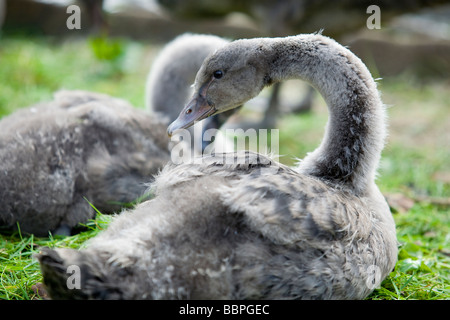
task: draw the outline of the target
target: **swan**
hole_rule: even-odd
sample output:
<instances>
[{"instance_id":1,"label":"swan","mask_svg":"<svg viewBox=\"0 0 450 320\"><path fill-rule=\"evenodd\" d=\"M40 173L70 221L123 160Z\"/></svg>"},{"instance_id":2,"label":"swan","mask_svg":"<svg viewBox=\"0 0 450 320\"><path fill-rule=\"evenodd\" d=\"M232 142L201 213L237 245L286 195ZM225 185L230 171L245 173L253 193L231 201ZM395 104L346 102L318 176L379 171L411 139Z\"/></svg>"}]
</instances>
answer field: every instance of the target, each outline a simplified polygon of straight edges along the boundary
<instances>
[{"instance_id":1,"label":"swan","mask_svg":"<svg viewBox=\"0 0 450 320\"><path fill-rule=\"evenodd\" d=\"M169 141L165 132L168 124L132 106L124 100L97 93L75 90L62 90L55 93L53 100L22 109L0 120L0 189L1 199L0 226L9 229L14 228L18 222L20 231L46 237L49 232L65 235L70 234L77 223L85 223L96 214L89 202L104 213L111 213L119 210L126 204L134 201L145 193L147 183L155 173L167 163L170 159L167 147Z\"/></svg>"},{"instance_id":2,"label":"swan","mask_svg":"<svg viewBox=\"0 0 450 320\"><path fill-rule=\"evenodd\" d=\"M157 114L159 117L167 119L168 124L172 122L178 117L180 110L180 106L185 105L193 93L193 89L190 85L194 82L196 74L205 59L208 55L229 42L229 40L218 36L206 34L185 33L177 37L166 45L161 51L155 59L147 78L146 87L146 99L145 97L146 108L153 114ZM204 120L197 125L198 129L191 128L189 131L191 138L189 147L194 151L194 155L201 155L212 142L204 137L204 133L210 129L219 129L235 111L230 111ZM234 151L234 147L224 136L220 131L216 130L214 144L215 150L221 152ZM167 94L157 94L160 92L167 92ZM174 136L172 140L177 141ZM196 132L200 133L195 137ZM166 89L170 88L171 92Z\"/></svg>"},{"instance_id":3,"label":"swan","mask_svg":"<svg viewBox=\"0 0 450 320\"><path fill-rule=\"evenodd\" d=\"M218 46L227 42L218 37L187 34L174 39L163 48L164 59L155 59L148 76L152 80L153 92L146 86L147 98L151 100L158 112L149 113L134 107L125 101L102 94L77 90L62 90L55 93L53 100L22 109L0 120L0 211L0 228L13 230L19 222L20 231L46 237L49 231L54 234L69 235L76 225L94 217L95 213L89 202L103 213L118 212L125 206L144 195L153 176L170 160L170 141L166 133L167 125L174 120L191 93L183 88L189 88L204 58ZM220 124L211 121L210 128ZM159 103L165 99L171 104Z\"/></svg>"},{"instance_id":4,"label":"swan","mask_svg":"<svg viewBox=\"0 0 450 320\"><path fill-rule=\"evenodd\" d=\"M228 40L214 35L186 33L178 36L168 43L164 47L155 58L147 75L145 104L147 109L152 113L157 113L161 117L167 117L171 123L178 117L182 106L186 104L193 92L191 85L194 83L195 77L204 60L208 55L229 42ZM167 92L167 95L157 94L160 92Z\"/></svg>"},{"instance_id":5,"label":"swan","mask_svg":"<svg viewBox=\"0 0 450 320\"><path fill-rule=\"evenodd\" d=\"M394 268L398 253L395 224L387 204L375 183L376 171L386 134L385 111L374 81L364 64L349 50L330 38L319 34L303 34L282 38L255 38L234 41L218 50L206 59L197 73L193 98L168 129L169 135L197 120L237 107L258 94L263 87L285 79L298 78L308 81L322 94L329 107L329 118L322 143L293 169L260 154L246 151L205 156L200 163L167 164L151 185L155 197L116 217L105 230L89 240L82 250L42 248L37 255L47 290L52 298L105 299L359 299L367 297ZM79 267L79 289L67 290L67 268L71 264Z\"/></svg>"}]
</instances>

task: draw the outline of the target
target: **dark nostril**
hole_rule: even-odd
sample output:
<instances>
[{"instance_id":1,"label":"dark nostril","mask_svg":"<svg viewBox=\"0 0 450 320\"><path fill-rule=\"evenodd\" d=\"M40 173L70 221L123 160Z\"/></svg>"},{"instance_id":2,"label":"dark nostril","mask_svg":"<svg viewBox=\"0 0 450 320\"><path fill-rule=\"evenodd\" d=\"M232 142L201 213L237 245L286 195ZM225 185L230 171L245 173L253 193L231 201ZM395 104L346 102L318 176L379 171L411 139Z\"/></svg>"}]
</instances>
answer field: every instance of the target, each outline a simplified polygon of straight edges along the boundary
<instances>
[{"instance_id":1,"label":"dark nostril","mask_svg":"<svg viewBox=\"0 0 450 320\"><path fill-rule=\"evenodd\" d=\"M192 109L188 109L187 111L186 109L186 114L190 114L192 111Z\"/></svg>"}]
</instances>

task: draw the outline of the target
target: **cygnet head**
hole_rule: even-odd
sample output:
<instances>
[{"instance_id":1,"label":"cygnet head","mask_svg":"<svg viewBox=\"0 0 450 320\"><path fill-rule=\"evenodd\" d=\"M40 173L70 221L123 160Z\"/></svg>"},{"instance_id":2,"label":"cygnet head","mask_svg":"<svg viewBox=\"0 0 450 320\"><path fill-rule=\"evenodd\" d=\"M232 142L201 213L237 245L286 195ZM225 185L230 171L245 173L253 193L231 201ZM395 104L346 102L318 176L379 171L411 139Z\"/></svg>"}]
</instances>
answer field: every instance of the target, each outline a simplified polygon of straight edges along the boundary
<instances>
[{"instance_id":1,"label":"cygnet head","mask_svg":"<svg viewBox=\"0 0 450 320\"><path fill-rule=\"evenodd\" d=\"M262 90L264 86L270 84L270 78L264 74L267 72L267 58L263 53L262 44L259 49L257 39L252 39L243 41L239 40L231 43L219 49L205 60L198 72L195 81L194 87L195 91L191 101L187 104L178 117L168 128L168 134L171 135L175 130L190 127L195 121L199 121L208 117L237 107L254 97Z\"/></svg>"}]
</instances>

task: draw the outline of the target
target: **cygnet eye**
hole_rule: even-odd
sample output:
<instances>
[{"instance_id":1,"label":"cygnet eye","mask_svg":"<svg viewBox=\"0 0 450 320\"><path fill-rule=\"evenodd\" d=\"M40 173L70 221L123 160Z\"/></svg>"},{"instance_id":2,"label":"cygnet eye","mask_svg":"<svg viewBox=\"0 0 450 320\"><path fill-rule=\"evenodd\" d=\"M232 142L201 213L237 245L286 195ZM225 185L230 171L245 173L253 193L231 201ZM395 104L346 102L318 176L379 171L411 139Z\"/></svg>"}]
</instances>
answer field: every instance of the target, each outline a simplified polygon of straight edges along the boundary
<instances>
[{"instance_id":1,"label":"cygnet eye","mask_svg":"<svg viewBox=\"0 0 450 320\"><path fill-rule=\"evenodd\" d=\"M215 79L219 79L223 77L223 71L221 70L217 70L213 72L213 75Z\"/></svg>"}]
</instances>

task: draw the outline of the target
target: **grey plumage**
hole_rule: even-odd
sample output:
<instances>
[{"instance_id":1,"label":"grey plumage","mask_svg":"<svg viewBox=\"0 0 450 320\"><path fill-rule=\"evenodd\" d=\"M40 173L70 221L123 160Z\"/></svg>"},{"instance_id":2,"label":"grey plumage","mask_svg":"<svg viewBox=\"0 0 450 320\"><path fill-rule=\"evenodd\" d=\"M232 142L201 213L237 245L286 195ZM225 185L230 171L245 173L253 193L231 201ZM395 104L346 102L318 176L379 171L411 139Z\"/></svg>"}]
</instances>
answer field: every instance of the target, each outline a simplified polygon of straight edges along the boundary
<instances>
[{"instance_id":1,"label":"grey plumage","mask_svg":"<svg viewBox=\"0 0 450 320\"><path fill-rule=\"evenodd\" d=\"M169 141L166 132L167 125L177 112L178 114L190 93L179 88L189 88L203 58L216 47L211 44L227 42L217 37L205 37L188 34L174 40L163 50L165 59L156 59L148 76L153 79L153 90L147 94L147 98L156 104L157 113L149 114L132 106L125 101L100 94L82 91L59 91L52 101L26 108L4 118L0 122L0 219L0 227L15 228L19 222L21 231L45 237L49 231L67 235L77 223L84 223L95 216L95 212L86 199L103 213L117 212L127 204L142 196L156 173L170 160ZM166 99L172 103L161 104Z\"/></svg>"},{"instance_id":2,"label":"grey plumage","mask_svg":"<svg viewBox=\"0 0 450 320\"><path fill-rule=\"evenodd\" d=\"M197 72L206 57L230 41L214 35L196 34L187 33L179 36L165 46L156 58L147 79L146 88L146 106L148 110L162 118L166 118L169 123L176 119L181 109L191 97L193 93L193 89L191 85L194 81ZM191 147L197 154L201 154L209 142L203 140L203 133L209 129L218 129L224 124L234 111L233 111L203 120L201 126L201 135L195 136L195 132L194 128L189 128L189 132L191 136ZM158 93L163 91L168 93L163 95ZM217 148L226 147L217 145Z\"/></svg>"},{"instance_id":3,"label":"grey plumage","mask_svg":"<svg viewBox=\"0 0 450 320\"><path fill-rule=\"evenodd\" d=\"M66 232L79 223L94 217L95 211L84 198L88 200L104 213L110 213L118 210L126 204L135 200L146 192L146 184L169 159L167 148L168 140L165 133L166 123L135 108L122 100L99 94L82 91L61 91L56 93L52 101L21 110L0 120L0 189L1 199L0 226L14 227L19 221L21 231L44 236L50 231Z\"/></svg>"},{"instance_id":4,"label":"grey plumage","mask_svg":"<svg viewBox=\"0 0 450 320\"><path fill-rule=\"evenodd\" d=\"M389 273L395 265L397 254L395 227L389 208L374 182L374 178L385 135L384 109L372 77L362 62L348 50L327 37L314 34L283 38L264 38L235 41L220 49L205 60L196 77L194 97L168 129L170 133L190 122L197 108L212 108L210 114L219 113L236 107L256 95L266 85L288 78L302 78L311 82L323 95L329 106L330 118L322 145L295 168L289 168L262 155L245 151L207 156L197 163L167 164L150 188L156 197L115 218L108 228L90 241L83 250L45 249L38 256L47 289L53 298L150 299L360 299L366 297ZM81 288L70 290L65 287L68 265L79 265L81 272ZM223 71L220 77L215 76L217 70ZM350 128L356 121L358 126Z\"/></svg>"},{"instance_id":5,"label":"grey plumage","mask_svg":"<svg viewBox=\"0 0 450 320\"><path fill-rule=\"evenodd\" d=\"M213 35L193 34L188 33L179 36L165 46L155 59L148 75L146 86L146 107L153 113L157 113L162 117L167 117L170 122L174 121L177 117L181 109L186 103L193 93L192 85L198 70L206 57L217 49L230 42L222 38ZM167 95L157 94L160 92L167 92Z\"/></svg>"}]
</instances>

